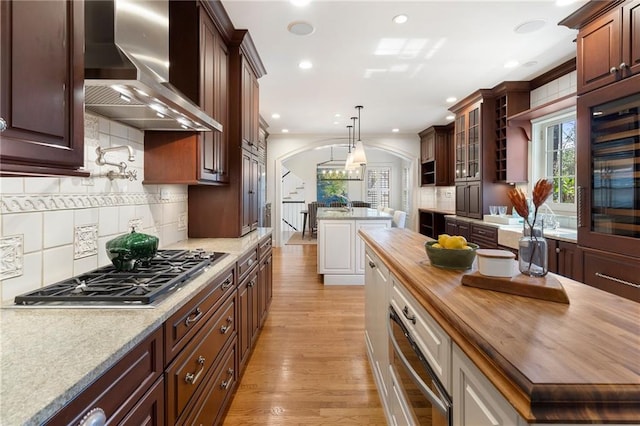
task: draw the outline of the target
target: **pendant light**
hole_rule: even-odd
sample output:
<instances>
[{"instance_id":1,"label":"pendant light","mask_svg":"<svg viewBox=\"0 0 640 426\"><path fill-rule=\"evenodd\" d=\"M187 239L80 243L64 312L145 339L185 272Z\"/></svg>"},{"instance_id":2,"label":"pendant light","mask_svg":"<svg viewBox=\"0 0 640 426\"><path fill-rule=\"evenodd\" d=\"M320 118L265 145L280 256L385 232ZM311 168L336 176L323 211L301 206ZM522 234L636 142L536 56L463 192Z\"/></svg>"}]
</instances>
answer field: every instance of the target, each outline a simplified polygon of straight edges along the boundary
<instances>
[{"instance_id":1,"label":"pendant light","mask_svg":"<svg viewBox=\"0 0 640 426\"><path fill-rule=\"evenodd\" d=\"M353 163L359 165L363 166L367 164L366 156L361 138L360 131L360 111L364 106L357 106L355 107L358 111L358 139L355 145L355 149L353 152ZM355 140L355 135L354 138Z\"/></svg>"},{"instance_id":2,"label":"pendant light","mask_svg":"<svg viewBox=\"0 0 640 426\"><path fill-rule=\"evenodd\" d=\"M349 125L347 126L349 134L348 139L348 152L345 163L345 170L350 170L353 163L353 155L351 149L351 130L353 126Z\"/></svg>"}]
</instances>

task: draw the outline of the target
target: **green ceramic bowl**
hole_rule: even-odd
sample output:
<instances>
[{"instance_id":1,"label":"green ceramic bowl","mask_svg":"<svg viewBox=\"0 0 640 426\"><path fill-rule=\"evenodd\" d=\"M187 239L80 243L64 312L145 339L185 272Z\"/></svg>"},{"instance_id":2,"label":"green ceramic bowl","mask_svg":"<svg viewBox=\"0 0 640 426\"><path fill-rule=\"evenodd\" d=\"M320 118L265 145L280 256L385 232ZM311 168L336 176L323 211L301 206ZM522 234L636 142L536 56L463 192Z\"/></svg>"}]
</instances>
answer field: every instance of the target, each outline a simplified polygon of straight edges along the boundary
<instances>
[{"instance_id":1,"label":"green ceramic bowl","mask_svg":"<svg viewBox=\"0 0 640 426\"><path fill-rule=\"evenodd\" d=\"M142 233L133 232L115 238L107 242L105 246L109 258L118 271L130 271L136 268L139 264L148 263L156 255L159 241L157 237Z\"/></svg>"},{"instance_id":2,"label":"green ceramic bowl","mask_svg":"<svg viewBox=\"0 0 640 426\"><path fill-rule=\"evenodd\" d=\"M480 247L473 243L466 243L472 249L448 249L432 247L438 241L430 241L425 243L425 249L431 263L434 266L447 269L462 270L470 269L476 256L476 250Z\"/></svg>"}]
</instances>

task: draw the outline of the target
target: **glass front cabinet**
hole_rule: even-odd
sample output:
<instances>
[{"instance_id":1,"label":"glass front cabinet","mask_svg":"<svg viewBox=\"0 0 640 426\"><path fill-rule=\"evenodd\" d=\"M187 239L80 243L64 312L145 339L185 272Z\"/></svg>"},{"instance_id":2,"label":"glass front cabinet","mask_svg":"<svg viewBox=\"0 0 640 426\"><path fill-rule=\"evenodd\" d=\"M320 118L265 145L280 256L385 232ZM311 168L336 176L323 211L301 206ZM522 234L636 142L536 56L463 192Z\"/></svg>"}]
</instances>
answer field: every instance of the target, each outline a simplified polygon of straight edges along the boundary
<instances>
[{"instance_id":1,"label":"glass front cabinet","mask_svg":"<svg viewBox=\"0 0 640 426\"><path fill-rule=\"evenodd\" d=\"M578 171L577 175L578 241L579 245L640 258L640 75L608 86L578 97Z\"/></svg>"}]
</instances>

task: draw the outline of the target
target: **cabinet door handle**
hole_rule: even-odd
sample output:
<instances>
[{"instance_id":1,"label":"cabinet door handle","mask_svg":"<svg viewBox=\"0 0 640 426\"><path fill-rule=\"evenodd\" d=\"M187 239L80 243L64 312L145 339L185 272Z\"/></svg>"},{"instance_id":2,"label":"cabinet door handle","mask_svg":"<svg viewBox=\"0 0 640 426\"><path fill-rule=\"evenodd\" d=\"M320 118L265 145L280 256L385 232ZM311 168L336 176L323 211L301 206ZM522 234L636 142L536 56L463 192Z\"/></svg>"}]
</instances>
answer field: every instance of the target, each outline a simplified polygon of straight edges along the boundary
<instances>
[{"instance_id":1,"label":"cabinet door handle","mask_svg":"<svg viewBox=\"0 0 640 426\"><path fill-rule=\"evenodd\" d=\"M248 266L250 266L254 263L254 259L253 258L249 258L247 262Z\"/></svg>"},{"instance_id":2,"label":"cabinet door handle","mask_svg":"<svg viewBox=\"0 0 640 426\"><path fill-rule=\"evenodd\" d=\"M188 327L192 324L198 321L203 314L199 307L197 307L194 313L190 314L186 319L184 324Z\"/></svg>"},{"instance_id":3,"label":"cabinet door handle","mask_svg":"<svg viewBox=\"0 0 640 426\"><path fill-rule=\"evenodd\" d=\"M408 305L407 307L405 304L405 306L402 311L402 312L406 319L410 321L415 325L416 323L416 316L414 315L409 315Z\"/></svg>"},{"instance_id":4,"label":"cabinet door handle","mask_svg":"<svg viewBox=\"0 0 640 426\"><path fill-rule=\"evenodd\" d=\"M223 389L229 389L230 386L232 382L234 372L233 368L229 368L227 372L228 376L229 376L228 380L222 381L220 385L220 388Z\"/></svg>"},{"instance_id":5,"label":"cabinet door handle","mask_svg":"<svg viewBox=\"0 0 640 426\"><path fill-rule=\"evenodd\" d=\"M627 64L624 62L623 62L619 65L619 69L622 70L626 69L627 68Z\"/></svg>"},{"instance_id":6,"label":"cabinet door handle","mask_svg":"<svg viewBox=\"0 0 640 426\"><path fill-rule=\"evenodd\" d=\"M104 426L107 420L106 415L103 409L96 407L87 412L79 422L78 426Z\"/></svg>"},{"instance_id":7,"label":"cabinet door handle","mask_svg":"<svg viewBox=\"0 0 640 426\"><path fill-rule=\"evenodd\" d=\"M636 288L640 288L640 285L624 280L604 274L597 272L596 271L595 276L622 284Z\"/></svg>"},{"instance_id":8,"label":"cabinet door handle","mask_svg":"<svg viewBox=\"0 0 640 426\"><path fill-rule=\"evenodd\" d=\"M224 290L225 290L232 286L232 280L229 278L227 278L223 283L221 287L223 291Z\"/></svg>"},{"instance_id":9,"label":"cabinet door handle","mask_svg":"<svg viewBox=\"0 0 640 426\"><path fill-rule=\"evenodd\" d=\"M195 384L203 370L204 370L205 358L204 356L199 356L196 362L200 365L197 372L193 373L187 373L185 376L185 381L190 384Z\"/></svg>"},{"instance_id":10,"label":"cabinet door handle","mask_svg":"<svg viewBox=\"0 0 640 426\"><path fill-rule=\"evenodd\" d=\"M375 268L376 266L376 265L373 261L369 261L368 263L370 267L371 268Z\"/></svg>"},{"instance_id":11,"label":"cabinet door handle","mask_svg":"<svg viewBox=\"0 0 640 426\"><path fill-rule=\"evenodd\" d=\"M246 285L249 287L253 287L255 286L255 282L256 281L252 280Z\"/></svg>"},{"instance_id":12,"label":"cabinet door handle","mask_svg":"<svg viewBox=\"0 0 640 426\"><path fill-rule=\"evenodd\" d=\"M557 247L556 249L555 247L555 252L559 254L561 251L561 249Z\"/></svg>"},{"instance_id":13,"label":"cabinet door handle","mask_svg":"<svg viewBox=\"0 0 640 426\"><path fill-rule=\"evenodd\" d=\"M579 228L584 226L583 223L583 192L584 188L582 186L578 186L577 189L577 222L577 227Z\"/></svg>"},{"instance_id":14,"label":"cabinet door handle","mask_svg":"<svg viewBox=\"0 0 640 426\"><path fill-rule=\"evenodd\" d=\"M231 327L231 323L233 322L233 318L230 316L229 316L226 321L228 323L225 325L221 326L220 330L221 334L226 334L226 333Z\"/></svg>"},{"instance_id":15,"label":"cabinet door handle","mask_svg":"<svg viewBox=\"0 0 640 426\"><path fill-rule=\"evenodd\" d=\"M611 67L609 72L611 73L609 74L616 74L618 70L616 67Z\"/></svg>"},{"instance_id":16,"label":"cabinet door handle","mask_svg":"<svg viewBox=\"0 0 640 426\"><path fill-rule=\"evenodd\" d=\"M2 132L6 130L7 129L7 125L6 121L2 118L0 116L0 132Z\"/></svg>"}]
</instances>

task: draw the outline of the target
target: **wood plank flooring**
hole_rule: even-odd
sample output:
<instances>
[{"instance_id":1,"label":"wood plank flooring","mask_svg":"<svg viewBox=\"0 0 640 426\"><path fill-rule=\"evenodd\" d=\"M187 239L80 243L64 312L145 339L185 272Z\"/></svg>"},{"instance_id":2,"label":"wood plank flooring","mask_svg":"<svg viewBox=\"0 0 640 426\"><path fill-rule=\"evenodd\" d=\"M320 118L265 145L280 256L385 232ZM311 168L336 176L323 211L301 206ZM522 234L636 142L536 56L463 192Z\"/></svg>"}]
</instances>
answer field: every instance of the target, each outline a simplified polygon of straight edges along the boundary
<instances>
[{"instance_id":1,"label":"wood plank flooring","mask_svg":"<svg viewBox=\"0 0 640 426\"><path fill-rule=\"evenodd\" d=\"M273 299L269 314L223 424L230 425L387 425L367 358L364 337L364 286L324 286L316 271L317 245L291 245L273 248Z\"/></svg>"}]
</instances>

